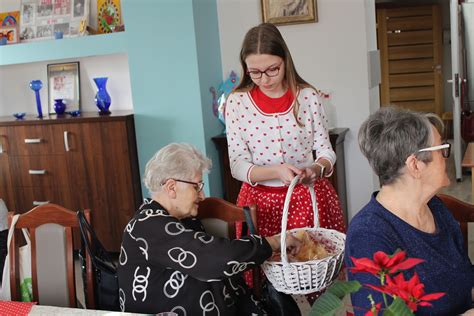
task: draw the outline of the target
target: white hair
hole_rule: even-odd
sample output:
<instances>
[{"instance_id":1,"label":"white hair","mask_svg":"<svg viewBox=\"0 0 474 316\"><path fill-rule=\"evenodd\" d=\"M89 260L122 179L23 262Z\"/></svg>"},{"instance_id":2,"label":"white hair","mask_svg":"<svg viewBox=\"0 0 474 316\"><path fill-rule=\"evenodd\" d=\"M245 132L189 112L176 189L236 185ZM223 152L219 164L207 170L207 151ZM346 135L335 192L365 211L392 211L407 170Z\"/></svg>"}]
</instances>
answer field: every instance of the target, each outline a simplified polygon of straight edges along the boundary
<instances>
[{"instance_id":1,"label":"white hair","mask_svg":"<svg viewBox=\"0 0 474 316\"><path fill-rule=\"evenodd\" d=\"M143 181L146 187L152 194L161 190L161 185L169 179L178 179L191 181L191 179L197 175L208 172L212 165L211 160L204 155L196 148L192 145L185 143L171 143L161 149L147 162Z\"/></svg>"}]
</instances>

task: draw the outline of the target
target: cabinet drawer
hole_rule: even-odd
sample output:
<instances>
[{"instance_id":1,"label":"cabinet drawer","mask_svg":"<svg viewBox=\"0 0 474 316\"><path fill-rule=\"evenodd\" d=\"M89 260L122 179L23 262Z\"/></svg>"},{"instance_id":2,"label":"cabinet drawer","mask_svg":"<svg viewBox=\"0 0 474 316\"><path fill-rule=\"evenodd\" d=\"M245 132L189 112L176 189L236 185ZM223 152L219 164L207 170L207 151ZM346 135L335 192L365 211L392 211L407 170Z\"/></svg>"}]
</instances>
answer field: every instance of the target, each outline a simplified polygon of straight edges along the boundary
<instances>
[{"instance_id":1,"label":"cabinet drawer","mask_svg":"<svg viewBox=\"0 0 474 316\"><path fill-rule=\"evenodd\" d=\"M14 193L16 201L17 212L22 213L27 212L41 203L49 202L50 203L54 203L70 209L71 209L70 197L70 193L68 188L64 188L42 187L35 186L35 187L14 187Z\"/></svg>"},{"instance_id":2,"label":"cabinet drawer","mask_svg":"<svg viewBox=\"0 0 474 316\"><path fill-rule=\"evenodd\" d=\"M12 179L13 185L17 187L46 186L56 186L60 188L67 185L67 165L65 155L47 155L43 156L10 156L10 166L13 174Z\"/></svg>"},{"instance_id":3,"label":"cabinet drawer","mask_svg":"<svg viewBox=\"0 0 474 316\"><path fill-rule=\"evenodd\" d=\"M57 126L49 125L40 125L36 126L16 126L8 129L8 149L10 155L41 155L55 153L64 153L65 151L63 131Z\"/></svg>"}]
</instances>

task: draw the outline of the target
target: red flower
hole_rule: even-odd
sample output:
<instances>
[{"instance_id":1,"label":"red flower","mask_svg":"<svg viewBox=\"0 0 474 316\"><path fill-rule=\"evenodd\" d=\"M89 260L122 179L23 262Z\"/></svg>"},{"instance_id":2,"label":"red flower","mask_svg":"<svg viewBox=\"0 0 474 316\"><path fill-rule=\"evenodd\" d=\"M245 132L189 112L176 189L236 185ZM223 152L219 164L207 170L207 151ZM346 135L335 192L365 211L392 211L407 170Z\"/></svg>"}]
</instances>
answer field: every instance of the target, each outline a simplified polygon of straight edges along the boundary
<instances>
[{"instance_id":1,"label":"red flower","mask_svg":"<svg viewBox=\"0 0 474 316\"><path fill-rule=\"evenodd\" d=\"M377 316L379 311L381 310L382 304L383 303L378 303L374 305L371 308L364 316Z\"/></svg>"},{"instance_id":2,"label":"red flower","mask_svg":"<svg viewBox=\"0 0 474 316\"><path fill-rule=\"evenodd\" d=\"M444 293L433 293L425 295L424 284L421 283L417 273L415 272L413 277L407 281L401 273L394 277L387 276L387 284L380 287L367 284L367 286L373 289L393 296L397 296L404 300L408 307L415 312L418 306L433 306L429 302L440 298L446 294Z\"/></svg>"},{"instance_id":3,"label":"red flower","mask_svg":"<svg viewBox=\"0 0 474 316\"><path fill-rule=\"evenodd\" d=\"M352 273L358 273L363 272L370 273L374 275L384 276L385 274L392 273L396 273L396 272L409 269L422 262L425 260L414 258L406 259L406 251L397 251L394 255L390 256L385 253L381 251L377 251L374 255L372 261L368 258L361 258L359 259L352 257L351 258L354 264L354 267L350 268Z\"/></svg>"}]
</instances>

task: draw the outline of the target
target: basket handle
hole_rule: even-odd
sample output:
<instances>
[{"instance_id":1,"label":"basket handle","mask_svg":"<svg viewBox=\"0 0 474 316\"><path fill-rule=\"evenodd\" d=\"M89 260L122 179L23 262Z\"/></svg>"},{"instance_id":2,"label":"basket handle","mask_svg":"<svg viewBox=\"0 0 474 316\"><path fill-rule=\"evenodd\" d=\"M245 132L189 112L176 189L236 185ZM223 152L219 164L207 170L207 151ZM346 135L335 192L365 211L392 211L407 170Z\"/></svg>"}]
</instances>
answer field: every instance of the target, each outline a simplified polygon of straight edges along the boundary
<instances>
[{"instance_id":1,"label":"basket handle","mask_svg":"<svg viewBox=\"0 0 474 316\"><path fill-rule=\"evenodd\" d=\"M300 177L301 176L297 175L293 179L288 188L286 196L284 203L282 218L282 226L280 238L281 238L281 256L283 264L288 264L288 261L286 249L286 238L287 222L289 207L291 199L291 196L295 186L296 186ZM311 198L313 208L314 216L314 227L319 227L318 209L315 191L314 190L314 185L308 185Z\"/></svg>"}]
</instances>

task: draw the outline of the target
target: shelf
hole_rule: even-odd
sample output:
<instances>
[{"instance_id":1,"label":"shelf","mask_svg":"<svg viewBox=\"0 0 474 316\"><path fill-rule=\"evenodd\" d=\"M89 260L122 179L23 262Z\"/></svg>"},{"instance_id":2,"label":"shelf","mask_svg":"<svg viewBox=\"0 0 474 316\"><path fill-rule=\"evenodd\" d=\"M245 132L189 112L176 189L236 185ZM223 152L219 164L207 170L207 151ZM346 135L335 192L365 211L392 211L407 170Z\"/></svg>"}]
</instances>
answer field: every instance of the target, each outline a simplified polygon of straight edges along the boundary
<instances>
[{"instance_id":1,"label":"shelf","mask_svg":"<svg viewBox=\"0 0 474 316\"><path fill-rule=\"evenodd\" d=\"M86 57L91 56L104 55L127 52L127 40L125 32L117 32L117 33L94 35L79 37L66 38L59 40L47 40L22 43L12 45L0 46L0 66L61 59Z\"/></svg>"}]
</instances>

